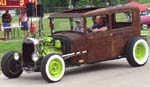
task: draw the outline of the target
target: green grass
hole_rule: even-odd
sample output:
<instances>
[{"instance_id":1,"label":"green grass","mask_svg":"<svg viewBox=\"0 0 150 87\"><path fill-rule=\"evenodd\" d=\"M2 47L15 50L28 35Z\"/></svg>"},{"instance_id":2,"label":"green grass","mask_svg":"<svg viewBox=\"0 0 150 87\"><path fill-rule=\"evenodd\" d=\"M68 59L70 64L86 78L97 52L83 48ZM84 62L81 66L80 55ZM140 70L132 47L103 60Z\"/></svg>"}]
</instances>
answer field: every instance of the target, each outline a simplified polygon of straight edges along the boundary
<instances>
[{"instance_id":1,"label":"green grass","mask_svg":"<svg viewBox=\"0 0 150 87\"><path fill-rule=\"evenodd\" d=\"M21 42L22 44L22 40L14 40L16 41L12 41L0 42L0 46L2 49L1 48L0 53L4 53L8 51L8 50L11 51L16 50L21 51L21 49L20 49L22 45Z\"/></svg>"}]
</instances>

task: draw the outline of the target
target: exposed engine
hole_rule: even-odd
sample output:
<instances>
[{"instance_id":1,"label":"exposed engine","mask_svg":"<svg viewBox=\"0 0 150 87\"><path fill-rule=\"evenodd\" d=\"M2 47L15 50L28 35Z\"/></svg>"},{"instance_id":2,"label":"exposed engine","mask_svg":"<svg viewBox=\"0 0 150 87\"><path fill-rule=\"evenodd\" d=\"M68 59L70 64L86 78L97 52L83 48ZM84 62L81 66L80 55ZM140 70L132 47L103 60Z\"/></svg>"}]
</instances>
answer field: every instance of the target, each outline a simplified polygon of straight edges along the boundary
<instances>
[{"instance_id":1,"label":"exposed engine","mask_svg":"<svg viewBox=\"0 0 150 87\"><path fill-rule=\"evenodd\" d=\"M60 40L55 40L51 37L45 37L44 39L40 40L32 38L28 38L23 41L23 46L22 51L23 57L22 55L23 59L23 62L25 67L31 68L32 67L36 65L34 64L38 65L42 59L43 58L49 54L54 54L54 53L58 54L62 54L62 44Z\"/></svg>"},{"instance_id":2,"label":"exposed engine","mask_svg":"<svg viewBox=\"0 0 150 87\"><path fill-rule=\"evenodd\" d=\"M39 53L41 58L44 58L46 55L55 53L58 54L62 54L62 49L61 51L62 45L60 40L55 40L51 37L45 37L44 40L40 41L39 48Z\"/></svg>"}]
</instances>

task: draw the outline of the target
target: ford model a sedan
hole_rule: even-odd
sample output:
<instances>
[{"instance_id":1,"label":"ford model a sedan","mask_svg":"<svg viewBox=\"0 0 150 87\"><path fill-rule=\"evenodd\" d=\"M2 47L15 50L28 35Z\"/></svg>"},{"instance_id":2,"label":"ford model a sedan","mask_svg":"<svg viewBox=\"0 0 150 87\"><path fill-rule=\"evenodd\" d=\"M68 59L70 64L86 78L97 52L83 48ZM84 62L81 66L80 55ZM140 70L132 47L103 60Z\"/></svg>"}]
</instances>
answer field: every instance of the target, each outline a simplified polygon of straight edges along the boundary
<instances>
[{"instance_id":1,"label":"ford model a sedan","mask_svg":"<svg viewBox=\"0 0 150 87\"><path fill-rule=\"evenodd\" d=\"M140 18L139 9L135 7L129 6L117 6L119 7L99 8L92 8L78 9L66 11L59 13L54 14L49 17L51 30L51 36L40 39L28 38L24 39L22 47L22 53L16 52L18 51L9 52L3 56L1 65L3 74L9 78L16 78L21 75L23 71L39 71L45 80L49 82L56 82L62 79L64 75L65 69L67 67L75 66L83 64L91 64L102 61L111 60L115 59L126 58L131 66L136 67L145 65L148 60L149 56L149 47L146 39L140 36ZM126 14L131 14L129 15Z\"/></svg>"}]
</instances>

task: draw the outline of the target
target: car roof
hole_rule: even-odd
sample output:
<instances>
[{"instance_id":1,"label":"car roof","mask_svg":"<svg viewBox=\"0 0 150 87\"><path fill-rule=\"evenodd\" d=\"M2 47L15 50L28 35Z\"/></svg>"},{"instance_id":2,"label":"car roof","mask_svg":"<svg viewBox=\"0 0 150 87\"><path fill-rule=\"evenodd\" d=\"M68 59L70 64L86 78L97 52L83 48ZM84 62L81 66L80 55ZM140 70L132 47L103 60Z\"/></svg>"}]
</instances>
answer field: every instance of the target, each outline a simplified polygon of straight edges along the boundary
<instances>
[{"instance_id":1,"label":"car roof","mask_svg":"<svg viewBox=\"0 0 150 87\"><path fill-rule=\"evenodd\" d=\"M67 10L59 13L55 13L49 16L51 17L48 18L56 18L59 17L57 18L62 17L81 17L83 13L85 13L89 11L95 10L99 8L103 8L101 7L95 7L93 8L83 8L77 9Z\"/></svg>"},{"instance_id":2,"label":"car roof","mask_svg":"<svg viewBox=\"0 0 150 87\"><path fill-rule=\"evenodd\" d=\"M133 6L127 6L123 5L125 6L118 6L103 8L105 7L93 8L89 8L75 9L62 12L58 13L55 13L49 16L51 17L48 18L66 18L81 17L85 17L96 16L102 14L106 14L115 13L123 11L123 12L128 11L135 11L139 12L139 9L137 7Z\"/></svg>"}]
</instances>

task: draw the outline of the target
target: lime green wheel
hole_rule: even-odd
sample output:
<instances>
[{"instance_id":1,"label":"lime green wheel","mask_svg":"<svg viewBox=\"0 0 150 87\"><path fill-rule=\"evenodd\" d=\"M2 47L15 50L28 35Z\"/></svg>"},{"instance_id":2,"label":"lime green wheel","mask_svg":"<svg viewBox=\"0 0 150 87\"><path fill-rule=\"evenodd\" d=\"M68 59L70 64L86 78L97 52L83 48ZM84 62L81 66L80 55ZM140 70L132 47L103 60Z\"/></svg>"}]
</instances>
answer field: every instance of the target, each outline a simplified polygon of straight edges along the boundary
<instances>
[{"instance_id":1,"label":"lime green wheel","mask_svg":"<svg viewBox=\"0 0 150 87\"><path fill-rule=\"evenodd\" d=\"M131 39L127 45L126 56L127 54L127 59L130 65L137 67L135 66L141 66L145 65L148 60L149 56L149 48L148 44L144 38L140 37L136 37L136 38Z\"/></svg>"},{"instance_id":2,"label":"lime green wheel","mask_svg":"<svg viewBox=\"0 0 150 87\"><path fill-rule=\"evenodd\" d=\"M41 73L44 79L49 82L56 82L62 79L63 76L65 71L65 64L63 58L61 56L54 54L50 55L49 55L44 58L41 64Z\"/></svg>"}]
</instances>

